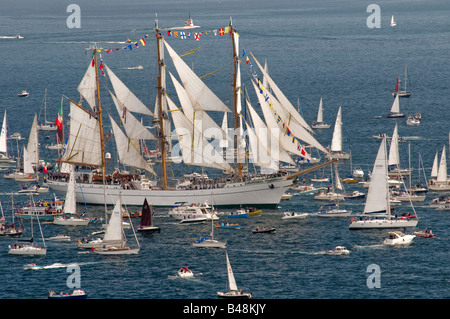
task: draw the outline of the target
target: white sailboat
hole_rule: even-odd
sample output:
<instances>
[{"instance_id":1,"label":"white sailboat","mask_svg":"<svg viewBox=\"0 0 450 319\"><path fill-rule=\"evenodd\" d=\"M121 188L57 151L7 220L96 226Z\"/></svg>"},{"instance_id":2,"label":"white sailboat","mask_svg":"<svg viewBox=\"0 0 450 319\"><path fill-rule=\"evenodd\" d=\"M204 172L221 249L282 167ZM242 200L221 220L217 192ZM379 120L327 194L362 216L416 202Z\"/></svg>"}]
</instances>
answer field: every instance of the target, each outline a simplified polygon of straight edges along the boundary
<instances>
[{"instance_id":1,"label":"white sailboat","mask_svg":"<svg viewBox=\"0 0 450 319\"><path fill-rule=\"evenodd\" d=\"M331 153L327 154L327 158L332 159L348 159L350 158L350 154L343 151L343 147L342 122L342 112L341 107L340 105L337 115L334 128L331 146Z\"/></svg>"},{"instance_id":2,"label":"white sailboat","mask_svg":"<svg viewBox=\"0 0 450 319\"><path fill-rule=\"evenodd\" d=\"M385 116L388 118L396 118L405 117L405 114L400 112L399 95L397 95L399 94L395 95L394 101L391 107L390 113L389 113Z\"/></svg>"},{"instance_id":3,"label":"white sailboat","mask_svg":"<svg viewBox=\"0 0 450 319\"><path fill-rule=\"evenodd\" d=\"M136 239L138 246L137 248L131 248L126 245L127 241L123 231L122 222L122 207L120 197L116 202L115 206L111 214L101 246L95 249L94 252L98 254L105 255L123 255L138 254L140 249L138 240Z\"/></svg>"},{"instance_id":4,"label":"white sailboat","mask_svg":"<svg viewBox=\"0 0 450 319\"><path fill-rule=\"evenodd\" d=\"M433 191L449 191L450 189L450 184L448 179L447 168L447 158L445 145L444 144L439 164L437 171L436 179L432 179L428 188ZM434 169L435 165L433 165ZM432 174L433 176L433 171Z\"/></svg>"},{"instance_id":5,"label":"white sailboat","mask_svg":"<svg viewBox=\"0 0 450 319\"><path fill-rule=\"evenodd\" d=\"M313 122L311 126L315 129L326 129L330 128L330 124L327 124L323 122L323 107L322 96L320 99L318 113L316 122Z\"/></svg>"},{"instance_id":6,"label":"white sailboat","mask_svg":"<svg viewBox=\"0 0 450 319\"><path fill-rule=\"evenodd\" d=\"M402 169L400 166L399 143L398 125L396 122L394 129L391 141L390 150L389 148L388 167L388 174L390 177L394 177L407 176L411 174L410 169Z\"/></svg>"},{"instance_id":7,"label":"white sailboat","mask_svg":"<svg viewBox=\"0 0 450 319\"><path fill-rule=\"evenodd\" d=\"M407 65L405 65L405 76L404 81L403 90L400 89L400 81L398 75L397 78L395 89L393 93L392 94L393 96L397 96L397 95L401 98L408 98L410 97L412 93L411 92L407 90Z\"/></svg>"},{"instance_id":8,"label":"white sailboat","mask_svg":"<svg viewBox=\"0 0 450 319\"><path fill-rule=\"evenodd\" d=\"M38 245L33 243L34 232L33 227L33 218L31 218L31 235L30 244L14 244L13 246L9 245L9 249L8 254L13 255L39 256L45 256L47 252L47 249L39 218L40 217L36 216L40 231L42 239L43 247L39 247ZM33 198L31 197L32 202L34 202Z\"/></svg>"},{"instance_id":9,"label":"white sailboat","mask_svg":"<svg viewBox=\"0 0 450 319\"><path fill-rule=\"evenodd\" d=\"M351 230L366 229L378 229L395 228L414 227L417 225L418 221L417 217L413 218L392 218L391 213L390 198L387 171L388 165L386 143L386 138L383 138L376 158L372 172L369 188L366 198L364 210L359 220L352 218L349 228ZM412 208L414 209L412 203L410 203Z\"/></svg>"},{"instance_id":10,"label":"white sailboat","mask_svg":"<svg viewBox=\"0 0 450 319\"><path fill-rule=\"evenodd\" d=\"M333 177L332 184L332 188L327 191L329 192L327 192L320 190L319 193L314 196L314 199L318 200L333 201L343 201L345 198L344 194L339 192L343 190L343 187L340 179L339 176L336 163L334 163L333 167L331 169L331 176ZM334 166L334 175L333 172L333 168Z\"/></svg>"},{"instance_id":11,"label":"white sailboat","mask_svg":"<svg viewBox=\"0 0 450 319\"><path fill-rule=\"evenodd\" d=\"M278 205L283 194L297 176L330 164L325 162L310 169L289 175L247 176L243 174L244 153L241 147L236 148L235 163L233 168L206 139L205 123L210 123L206 111L214 111L227 112L228 108L181 59L162 37L161 30L157 26L156 33L158 56L158 91L155 115L158 125L161 155L161 172L158 186L150 185L148 179L143 180L143 175L135 177L127 183L133 187L124 187L120 180L114 180L114 176L107 176L113 181L105 183L92 183L92 174L83 175L88 181L90 187L76 188L76 197L78 202L84 201L89 204L113 203L120 195L125 205L142 205L142 197L146 198L155 206L173 206L180 202L201 203L212 199L216 206L264 205L271 206ZM78 89L93 111L88 110L71 100L71 121L68 145L65 153L62 157L62 162L95 167L100 167L106 180L102 130L101 102L98 85L97 50L94 50L93 59ZM234 173L232 179L218 178L206 189L200 184L173 188L168 185L166 164L171 143L170 134L170 117L174 122L183 161L186 165L206 166ZM270 86L280 103L275 106L279 115L290 121L295 137L307 144L327 152L310 134L299 134L311 131L304 121L271 79L267 77ZM113 85L115 96L122 106L122 111L126 109L126 122L130 119L128 112L138 112L150 115L144 104L107 68L108 74ZM116 144L122 143L118 150L129 152L127 156L119 155L121 163L126 157L129 161L125 165L146 170L155 176L154 172L140 158L140 153L131 150L131 138L125 126L126 134L119 132L120 140L116 138ZM183 104L181 110L169 97L166 87L166 63L164 63L164 48L168 51L182 83L173 80L179 102ZM234 81L235 121L237 133L242 131L240 76L240 59L234 59L235 68ZM57 192L66 192L67 182L54 179L47 182ZM239 38L232 25L233 53L235 57L239 55ZM300 143L293 143L291 134L291 143L295 148L295 152L301 153ZM196 119L202 119L203 128L198 127ZM281 129L280 136L286 135ZM113 129L117 126L111 121ZM302 156L307 156L305 151Z\"/></svg>"},{"instance_id":12,"label":"white sailboat","mask_svg":"<svg viewBox=\"0 0 450 319\"><path fill-rule=\"evenodd\" d=\"M393 27L397 26L397 24L394 18L394 15L391 16L390 26Z\"/></svg>"},{"instance_id":13,"label":"white sailboat","mask_svg":"<svg viewBox=\"0 0 450 319\"><path fill-rule=\"evenodd\" d=\"M193 246L199 248L226 248L227 241L220 241L216 239L214 239L214 230L213 219L211 219L211 232L209 236L197 236L195 240L193 242Z\"/></svg>"},{"instance_id":14,"label":"white sailboat","mask_svg":"<svg viewBox=\"0 0 450 319\"><path fill-rule=\"evenodd\" d=\"M63 215L58 217L54 219L53 224L57 225L68 226L85 226L89 224L90 220L89 218L82 217L78 216L76 208L75 187L75 177L74 166L70 165L69 185L68 186L63 209Z\"/></svg>"},{"instance_id":15,"label":"white sailboat","mask_svg":"<svg viewBox=\"0 0 450 319\"><path fill-rule=\"evenodd\" d=\"M250 293L242 292L244 291L238 289L236 282L231 265L229 259L227 251L226 254L227 271L228 277L228 292L217 292L217 293L220 298L239 299L248 299L252 298L252 294Z\"/></svg>"},{"instance_id":16,"label":"white sailboat","mask_svg":"<svg viewBox=\"0 0 450 319\"><path fill-rule=\"evenodd\" d=\"M8 163L14 163L16 162L9 154L8 156L7 136L7 114L5 109L4 116L1 132L0 135L0 164Z\"/></svg>"},{"instance_id":17,"label":"white sailboat","mask_svg":"<svg viewBox=\"0 0 450 319\"><path fill-rule=\"evenodd\" d=\"M47 121L47 98L46 100L47 94L47 89L45 89L44 100L44 122L40 124L37 128L40 131L54 131L58 128L57 127L54 123L55 122Z\"/></svg>"}]
</instances>

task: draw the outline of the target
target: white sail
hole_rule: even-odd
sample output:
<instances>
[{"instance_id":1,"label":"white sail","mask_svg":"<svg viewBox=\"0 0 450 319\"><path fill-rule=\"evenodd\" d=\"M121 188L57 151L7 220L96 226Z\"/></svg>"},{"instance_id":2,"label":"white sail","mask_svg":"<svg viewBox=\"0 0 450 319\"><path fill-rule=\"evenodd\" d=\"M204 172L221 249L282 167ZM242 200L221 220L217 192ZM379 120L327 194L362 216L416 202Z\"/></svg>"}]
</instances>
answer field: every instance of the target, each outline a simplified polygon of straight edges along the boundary
<instances>
[{"instance_id":1,"label":"white sail","mask_svg":"<svg viewBox=\"0 0 450 319\"><path fill-rule=\"evenodd\" d=\"M110 218L107 226L103 240L103 243L112 245L117 244L121 245L124 241L122 226L122 211L121 200L119 197L116 202Z\"/></svg>"},{"instance_id":2,"label":"white sail","mask_svg":"<svg viewBox=\"0 0 450 319\"><path fill-rule=\"evenodd\" d=\"M263 68L259 62L256 59L252 53L251 54L255 60L264 77L267 81L271 89L278 100L283 107L289 114L289 118L293 118L296 121L304 128L308 131L312 133L313 131L303 118L294 107L265 70Z\"/></svg>"},{"instance_id":3,"label":"white sail","mask_svg":"<svg viewBox=\"0 0 450 319\"><path fill-rule=\"evenodd\" d=\"M341 191L343 190L343 186L340 179L337 167L337 166L336 162L334 165L335 171L335 181L336 189Z\"/></svg>"},{"instance_id":4,"label":"white sail","mask_svg":"<svg viewBox=\"0 0 450 319\"><path fill-rule=\"evenodd\" d=\"M76 205L75 184L75 178L74 165L68 164L66 164L70 166L69 182L68 185L64 203L63 212L65 214L75 214L76 212Z\"/></svg>"},{"instance_id":5,"label":"white sail","mask_svg":"<svg viewBox=\"0 0 450 319\"><path fill-rule=\"evenodd\" d=\"M432 168L431 175L429 176L436 178L438 175L438 151L436 151L436 152L433 163Z\"/></svg>"},{"instance_id":6,"label":"white sail","mask_svg":"<svg viewBox=\"0 0 450 319\"><path fill-rule=\"evenodd\" d=\"M27 150L30 158L31 164L36 166L35 167L37 168L39 164L39 148L38 131L37 116L35 113L35 115L30 132L27 146Z\"/></svg>"},{"instance_id":7,"label":"white sail","mask_svg":"<svg viewBox=\"0 0 450 319\"><path fill-rule=\"evenodd\" d=\"M397 93L396 95L390 111L392 113L400 113L399 99L399 95Z\"/></svg>"},{"instance_id":8,"label":"white sail","mask_svg":"<svg viewBox=\"0 0 450 319\"><path fill-rule=\"evenodd\" d=\"M278 143L280 133L279 129L270 130L251 105L249 102L247 105L253 124L254 130L257 136L259 141L274 161L279 161L288 163L295 164L295 163L291 157L284 148L280 147L279 142Z\"/></svg>"},{"instance_id":9,"label":"white sail","mask_svg":"<svg viewBox=\"0 0 450 319\"><path fill-rule=\"evenodd\" d=\"M102 158L100 132L100 127L99 122L95 116L86 110L80 107L71 101L70 104L70 129L68 142L66 147L66 151L60 161L75 164L81 164L95 166L102 166Z\"/></svg>"},{"instance_id":10,"label":"white sail","mask_svg":"<svg viewBox=\"0 0 450 319\"><path fill-rule=\"evenodd\" d=\"M31 160L29 154L27 150L24 145L23 150L23 173L26 174L34 174L35 172L31 163Z\"/></svg>"},{"instance_id":11,"label":"white sail","mask_svg":"<svg viewBox=\"0 0 450 319\"><path fill-rule=\"evenodd\" d=\"M228 279L229 291L238 291L238 289L230 262L228 256L227 251L226 253L227 269Z\"/></svg>"},{"instance_id":12,"label":"white sail","mask_svg":"<svg viewBox=\"0 0 450 319\"><path fill-rule=\"evenodd\" d=\"M445 146L444 144L442 152L439 166L438 171L436 182L447 182L447 171L446 152Z\"/></svg>"},{"instance_id":13,"label":"white sail","mask_svg":"<svg viewBox=\"0 0 450 319\"><path fill-rule=\"evenodd\" d=\"M77 89L93 110L95 110L96 104L96 98L97 100L96 91L97 86L96 83L96 73L95 69L94 60L92 60L89 64L88 68L84 76Z\"/></svg>"},{"instance_id":14,"label":"white sail","mask_svg":"<svg viewBox=\"0 0 450 319\"><path fill-rule=\"evenodd\" d=\"M127 111L139 113L148 115L153 116L153 113L146 107L142 101L138 99L132 91L116 76L106 64L104 64L111 82L114 89L115 95L122 105L126 107Z\"/></svg>"},{"instance_id":15,"label":"white sail","mask_svg":"<svg viewBox=\"0 0 450 319\"><path fill-rule=\"evenodd\" d=\"M169 71L169 73L177 93L178 98L180 102L184 114L191 122L195 124L198 129L204 133L206 138L218 137L217 134L222 131L221 127L203 110L195 110L192 104L188 94L184 88ZM226 134L224 130L222 135ZM225 136L222 138L226 138Z\"/></svg>"},{"instance_id":16,"label":"white sail","mask_svg":"<svg viewBox=\"0 0 450 319\"><path fill-rule=\"evenodd\" d=\"M399 138L398 131L398 127L396 123L393 133L391 141L390 149L389 154L389 165L396 165L398 169L400 164L399 155L398 142Z\"/></svg>"},{"instance_id":17,"label":"white sail","mask_svg":"<svg viewBox=\"0 0 450 319\"><path fill-rule=\"evenodd\" d=\"M341 105L338 110L338 111L335 123L333 134L331 146L331 151L334 152L342 152L342 118Z\"/></svg>"},{"instance_id":18,"label":"white sail","mask_svg":"<svg viewBox=\"0 0 450 319\"><path fill-rule=\"evenodd\" d=\"M222 119L222 124L221 128L224 133L224 134L223 138L219 141L219 147L222 148L228 148L232 141L229 137L228 134L228 120L227 115L228 117L228 112L224 112L223 121Z\"/></svg>"},{"instance_id":19,"label":"white sail","mask_svg":"<svg viewBox=\"0 0 450 319\"><path fill-rule=\"evenodd\" d=\"M190 165L209 167L215 168L228 171L233 171L232 167L227 163L226 163L224 159L205 138L201 132L194 125L173 102L166 94L166 98L175 127L179 142L184 163Z\"/></svg>"},{"instance_id":20,"label":"white sail","mask_svg":"<svg viewBox=\"0 0 450 319\"><path fill-rule=\"evenodd\" d=\"M192 104L195 110L217 111L228 112L230 111L226 105L212 92L171 47L166 41L163 41L174 64L182 83L189 95Z\"/></svg>"},{"instance_id":21,"label":"white sail","mask_svg":"<svg viewBox=\"0 0 450 319\"><path fill-rule=\"evenodd\" d=\"M132 114L128 108L123 105L111 91L109 91L115 105L118 113L121 118L121 123L123 124L126 134L129 139L136 140L153 140L157 138Z\"/></svg>"},{"instance_id":22,"label":"white sail","mask_svg":"<svg viewBox=\"0 0 450 319\"><path fill-rule=\"evenodd\" d=\"M124 165L144 169L156 175L156 174L150 166L144 159L134 145L126 135L122 131L111 116L109 116L111 123L116 144L116 146L120 162Z\"/></svg>"},{"instance_id":23,"label":"white sail","mask_svg":"<svg viewBox=\"0 0 450 319\"><path fill-rule=\"evenodd\" d=\"M387 139L383 138L378 151L373 168L369 187L366 199L364 210L365 214L375 213L379 213L390 214L389 189L387 179L387 161L386 140Z\"/></svg>"},{"instance_id":24,"label":"white sail","mask_svg":"<svg viewBox=\"0 0 450 319\"><path fill-rule=\"evenodd\" d=\"M7 116L6 111L5 109L4 116L1 132L0 135L0 151L1 153L5 153L6 156L7 154Z\"/></svg>"},{"instance_id":25,"label":"white sail","mask_svg":"<svg viewBox=\"0 0 450 319\"><path fill-rule=\"evenodd\" d=\"M322 123L323 121L323 109L322 96L320 99L318 112L317 119L317 123Z\"/></svg>"}]
</instances>

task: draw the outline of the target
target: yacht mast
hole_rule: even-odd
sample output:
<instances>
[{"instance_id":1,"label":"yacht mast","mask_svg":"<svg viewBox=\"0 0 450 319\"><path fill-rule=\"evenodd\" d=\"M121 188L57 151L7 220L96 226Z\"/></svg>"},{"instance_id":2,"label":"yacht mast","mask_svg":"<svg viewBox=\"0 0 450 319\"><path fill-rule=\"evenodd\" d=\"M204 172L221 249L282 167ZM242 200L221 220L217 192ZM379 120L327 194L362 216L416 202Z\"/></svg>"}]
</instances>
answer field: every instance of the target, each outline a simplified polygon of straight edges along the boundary
<instances>
[{"instance_id":1,"label":"yacht mast","mask_svg":"<svg viewBox=\"0 0 450 319\"><path fill-rule=\"evenodd\" d=\"M161 34L161 30L158 25L158 18L155 21L155 30L157 41L158 63L158 83L157 87L158 91L157 95L158 99L159 130L160 132L160 142L162 162L163 177L163 189L167 189L167 183L166 160L166 144L164 132L164 121L163 104L163 100L165 92L165 75L164 54L164 50L163 43L164 39Z\"/></svg>"},{"instance_id":2,"label":"yacht mast","mask_svg":"<svg viewBox=\"0 0 450 319\"><path fill-rule=\"evenodd\" d=\"M241 159L241 147L240 124L241 109L240 90L241 90L240 83L240 63L239 59L238 46L238 39L239 35L235 32L235 28L232 24L232 19L230 16L230 32L232 40L233 50L233 62L234 66L233 85L234 108L235 120L235 136L234 143L236 155L235 159L237 164L238 174L239 178L242 178L243 174L243 167Z\"/></svg>"}]
</instances>

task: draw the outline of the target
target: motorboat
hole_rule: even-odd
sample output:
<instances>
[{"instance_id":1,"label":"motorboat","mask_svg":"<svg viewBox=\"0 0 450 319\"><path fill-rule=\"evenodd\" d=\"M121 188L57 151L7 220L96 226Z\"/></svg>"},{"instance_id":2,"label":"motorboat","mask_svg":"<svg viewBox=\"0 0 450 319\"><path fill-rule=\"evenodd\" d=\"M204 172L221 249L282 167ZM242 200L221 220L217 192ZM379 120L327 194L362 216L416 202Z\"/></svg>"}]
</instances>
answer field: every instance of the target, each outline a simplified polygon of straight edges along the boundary
<instances>
[{"instance_id":1,"label":"motorboat","mask_svg":"<svg viewBox=\"0 0 450 319\"><path fill-rule=\"evenodd\" d=\"M181 267L177 274L180 278L190 278L194 277L194 273L187 267Z\"/></svg>"},{"instance_id":2,"label":"motorboat","mask_svg":"<svg viewBox=\"0 0 450 319\"><path fill-rule=\"evenodd\" d=\"M344 198L345 198L343 194L331 191L327 192L319 191L319 193L314 196L314 199L318 200L333 201L344 200Z\"/></svg>"},{"instance_id":3,"label":"motorboat","mask_svg":"<svg viewBox=\"0 0 450 319\"><path fill-rule=\"evenodd\" d=\"M196 217L203 217L207 220L218 220L217 215L211 211L211 208L206 201L204 204L192 204L188 205L187 203L183 202L184 203L179 203L179 205L173 208L169 212L169 216L179 220L184 220L188 218Z\"/></svg>"},{"instance_id":4,"label":"motorboat","mask_svg":"<svg viewBox=\"0 0 450 319\"><path fill-rule=\"evenodd\" d=\"M364 177L364 171L360 168L355 168L352 173L353 177L360 178Z\"/></svg>"},{"instance_id":5,"label":"motorboat","mask_svg":"<svg viewBox=\"0 0 450 319\"><path fill-rule=\"evenodd\" d=\"M357 190L353 191L352 193L348 194L344 194L344 195L347 200L347 198L349 199L360 198L365 197L365 193L361 192Z\"/></svg>"},{"instance_id":6,"label":"motorboat","mask_svg":"<svg viewBox=\"0 0 450 319\"><path fill-rule=\"evenodd\" d=\"M22 90L22 92L16 95L19 97L27 97L29 96L29 92L25 91L27 90Z\"/></svg>"},{"instance_id":7,"label":"motorboat","mask_svg":"<svg viewBox=\"0 0 450 319\"><path fill-rule=\"evenodd\" d=\"M103 243L103 240L100 238L96 238L89 240L85 239L79 240L78 239L77 246L78 248L93 249L97 248L102 247Z\"/></svg>"},{"instance_id":8,"label":"motorboat","mask_svg":"<svg viewBox=\"0 0 450 319\"><path fill-rule=\"evenodd\" d=\"M218 224L219 223L215 224L214 225L215 228L230 229L240 229L241 227L241 225L236 223L232 224L228 223L224 223Z\"/></svg>"},{"instance_id":9,"label":"motorboat","mask_svg":"<svg viewBox=\"0 0 450 319\"><path fill-rule=\"evenodd\" d=\"M388 233L389 237L384 240L384 244L387 245L403 245L410 244L412 241L416 236L416 235L405 234L400 231L393 231Z\"/></svg>"},{"instance_id":10,"label":"motorboat","mask_svg":"<svg viewBox=\"0 0 450 319\"><path fill-rule=\"evenodd\" d=\"M206 217L202 216L187 216L187 217L181 220L180 219L180 224L191 224L204 223L208 220Z\"/></svg>"},{"instance_id":11,"label":"motorboat","mask_svg":"<svg viewBox=\"0 0 450 319\"><path fill-rule=\"evenodd\" d=\"M251 216L258 215L262 213L262 210L260 209L258 209L254 207L250 207L247 211L248 211L250 217Z\"/></svg>"},{"instance_id":12,"label":"motorboat","mask_svg":"<svg viewBox=\"0 0 450 319\"><path fill-rule=\"evenodd\" d=\"M420 125L420 120L416 118L413 116L408 116L407 121L406 119L406 124L409 126L416 126Z\"/></svg>"},{"instance_id":13,"label":"motorboat","mask_svg":"<svg viewBox=\"0 0 450 319\"><path fill-rule=\"evenodd\" d=\"M58 234L55 236L47 238L47 240L58 241L70 241L71 239L71 237L67 235L63 234Z\"/></svg>"},{"instance_id":14,"label":"motorboat","mask_svg":"<svg viewBox=\"0 0 450 319\"><path fill-rule=\"evenodd\" d=\"M276 229L272 227L266 228L267 227L259 228L259 226L257 226L256 229L252 230L252 233L256 234L257 233L272 233L276 231Z\"/></svg>"},{"instance_id":15,"label":"motorboat","mask_svg":"<svg viewBox=\"0 0 450 319\"><path fill-rule=\"evenodd\" d=\"M288 212L284 212L283 215L282 220L300 219L305 219L308 215L308 213L304 213Z\"/></svg>"},{"instance_id":16,"label":"motorboat","mask_svg":"<svg viewBox=\"0 0 450 319\"><path fill-rule=\"evenodd\" d=\"M71 293L62 293L64 292L57 293L53 291L49 291L48 295L48 299L86 299L87 297L87 295L85 291L78 289L76 290L75 290Z\"/></svg>"},{"instance_id":17,"label":"motorboat","mask_svg":"<svg viewBox=\"0 0 450 319\"><path fill-rule=\"evenodd\" d=\"M41 266L34 263L30 263L32 264L28 264L24 265L24 270L37 270L44 269L44 266Z\"/></svg>"},{"instance_id":18,"label":"motorboat","mask_svg":"<svg viewBox=\"0 0 450 319\"><path fill-rule=\"evenodd\" d=\"M346 247L342 246L337 246L332 250L326 250L325 253L331 255L346 255L350 254L350 252Z\"/></svg>"},{"instance_id":19,"label":"motorboat","mask_svg":"<svg viewBox=\"0 0 450 319\"><path fill-rule=\"evenodd\" d=\"M324 205L329 208L325 209L322 205L320 210L318 213L318 217L329 217L327 218L334 217L349 217L352 211L351 210L341 209L339 207L335 208L331 208L336 205L332 204L330 205Z\"/></svg>"},{"instance_id":20,"label":"motorboat","mask_svg":"<svg viewBox=\"0 0 450 319\"><path fill-rule=\"evenodd\" d=\"M240 209L235 212L230 212L227 216L227 217L232 218L247 218L249 216L249 212L247 210L243 209Z\"/></svg>"},{"instance_id":21,"label":"motorboat","mask_svg":"<svg viewBox=\"0 0 450 319\"><path fill-rule=\"evenodd\" d=\"M284 193L281 198L281 200L289 200L291 199L293 195L289 193Z\"/></svg>"},{"instance_id":22,"label":"motorboat","mask_svg":"<svg viewBox=\"0 0 450 319\"><path fill-rule=\"evenodd\" d=\"M426 230L422 230L414 232L414 235L417 237L428 238L432 238L437 236L431 232L433 231L430 229L424 229Z\"/></svg>"}]
</instances>

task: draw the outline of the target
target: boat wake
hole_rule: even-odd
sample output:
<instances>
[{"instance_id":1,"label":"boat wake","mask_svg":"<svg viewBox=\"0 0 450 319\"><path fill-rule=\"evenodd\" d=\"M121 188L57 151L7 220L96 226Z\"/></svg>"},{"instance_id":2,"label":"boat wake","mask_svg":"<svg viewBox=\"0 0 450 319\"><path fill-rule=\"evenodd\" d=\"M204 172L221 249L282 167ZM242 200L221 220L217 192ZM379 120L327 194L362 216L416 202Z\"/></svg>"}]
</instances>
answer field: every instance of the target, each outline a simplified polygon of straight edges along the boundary
<instances>
[{"instance_id":1,"label":"boat wake","mask_svg":"<svg viewBox=\"0 0 450 319\"><path fill-rule=\"evenodd\" d=\"M24 266L24 269L29 270L38 270L51 269L66 268L70 266L82 266L86 265L104 263L102 262L86 262L84 263L70 263L66 264L60 263L54 263L50 265L44 266L35 265L31 265L29 264Z\"/></svg>"}]
</instances>

